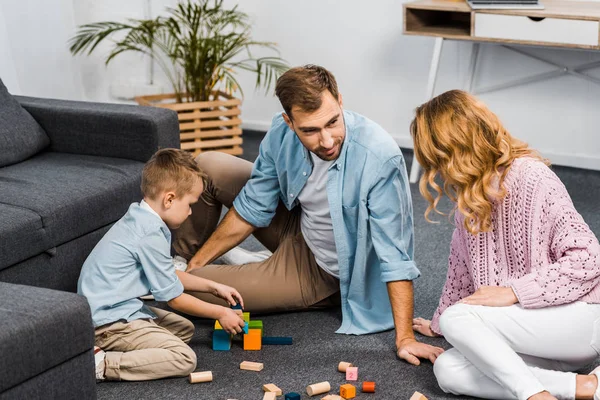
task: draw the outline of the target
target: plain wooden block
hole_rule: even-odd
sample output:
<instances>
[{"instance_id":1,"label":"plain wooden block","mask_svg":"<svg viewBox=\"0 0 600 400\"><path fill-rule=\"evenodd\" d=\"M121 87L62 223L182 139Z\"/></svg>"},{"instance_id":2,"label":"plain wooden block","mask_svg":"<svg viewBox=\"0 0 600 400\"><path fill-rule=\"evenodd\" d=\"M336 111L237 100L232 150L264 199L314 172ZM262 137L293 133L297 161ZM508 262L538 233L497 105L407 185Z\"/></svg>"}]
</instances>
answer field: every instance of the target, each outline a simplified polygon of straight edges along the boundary
<instances>
[{"instance_id":1,"label":"plain wooden block","mask_svg":"<svg viewBox=\"0 0 600 400\"><path fill-rule=\"evenodd\" d=\"M263 400L276 400L276 396L277 396L275 392L266 392L263 397Z\"/></svg>"},{"instance_id":2,"label":"plain wooden block","mask_svg":"<svg viewBox=\"0 0 600 400\"><path fill-rule=\"evenodd\" d=\"M210 371L204 371L202 372L196 372L190 373L189 377L189 381L190 383L194 383L211 382L213 379L212 372Z\"/></svg>"},{"instance_id":3,"label":"plain wooden block","mask_svg":"<svg viewBox=\"0 0 600 400\"><path fill-rule=\"evenodd\" d=\"M263 390L266 392L272 392L276 393L277 396L281 396L282 394L282 390L274 384L270 383L272 384L267 384L263 385Z\"/></svg>"},{"instance_id":4,"label":"plain wooden block","mask_svg":"<svg viewBox=\"0 0 600 400\"><path fill-rule=\"evenodd\" d=\"M318 383L307 386L306 390L309 396L312 396L325 393L331 390L331 387L329 382L326 381Z\"/></svg>"},{"instance_id":5,"label":"plain wooden block","mask_svg":"<svg viewBox=\"0 0 600 400\"><path fill-rule=\"evenodd\" d=\"M355 397L356 397L356 389L353 385L349 384L345 384L340 386L340 396L344 398L345 399L351 399Z\"/></svg>"},{"instance_id":6,"label":"plain wooden block","mask_svg":"<svg viewBox=\"0 0 600 400\"><path fill-rule=\"evenodd\" d=\"M341 396L333 394L329 395L328 395L322 398L321 400L344 400Z\"/></svg>"},{"instance_id":7,"label":"plain wooden block","mask_svg":"<svg viewBox=\"0 0 600 400\"><path fill-rule=\"evenodd\" d=\"M338 365L338 371L341 372L346 372L347 368L353 366L353 364L348 362L340 362Z\"/></svg>"},{"instance_id":8,"label":"plain wooden block","mask_svg":"<svg viewBox=\"0 0 600 400\"><path fill-rule=\"evenodd\" d=\"M424 395L418 392L413 392L415 393L411 396L410 400L429 400Z\"/></svg>"},{"instance_id":9,"label":"plain wooden block","mask_svg":"<svg viewBox=\"0 0 600 400\"><path fill-rule=\"evenodd\" d=\"M375 391L375 386L376 386L375 382L364 381L362 385L362 392L369 393L374 393Z\"/></svg>"},{"instance_id":10,"label":"plain wooden block","mask_svg":"<svg viewBox=\"0 0 600 400\"><path fill-rule=\"evenodd\" d=\"M261 350L262 345L262 341L261 332L259 329L249 329L248 334L244 334L243 341L243 346L244 350Z\"/></svg>"},{"instance_id":11,"label":"plain wooden block","mask_svg":"<svg viewBox=\"0 0 600 400\"><path fill-rule=\"evenodd\" d=\"M351 381L356 381L358 378L358 367L347 367L346 372L346 380Z\"/></svg>"},{"instance_id":12,"label":"plain wooden block","mask_svg":"<svg viewBox=\"0 0 600 400\"><path fill-rule=\"evenodd\" d=\"M243 361L240 365L240 369L244 370L255 371L260 371L264 368L264 364L262 363L253 362L247 361Z\"/></svg>"}]
</instances>

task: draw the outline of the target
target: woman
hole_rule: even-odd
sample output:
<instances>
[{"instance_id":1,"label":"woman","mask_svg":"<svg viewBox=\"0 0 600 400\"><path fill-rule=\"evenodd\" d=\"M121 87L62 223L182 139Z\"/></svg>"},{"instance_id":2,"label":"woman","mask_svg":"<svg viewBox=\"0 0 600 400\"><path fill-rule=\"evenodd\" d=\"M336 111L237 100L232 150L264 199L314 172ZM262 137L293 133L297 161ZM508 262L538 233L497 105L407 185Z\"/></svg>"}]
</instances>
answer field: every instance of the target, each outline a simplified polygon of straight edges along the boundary
<instances>
[{"instance_id":1,"label":"woman","mask_svg":"<svg viewBox=\"0 0 600 400\"><path fill-rule=\"evenodd\" d=\"M597 359L600 346L600 246L597 239L575 209L564 186L539 155L524 143L512 137L488 108L468 93L456 90L445 93L418 107L411 126L416 158L424 170L419 189L429 204L425 217L433 210L438 213L438 202L444 193L455 203L455 230L452 238L447 278L438 307L431 321L418 318L414 320L413 329L427 336L443 335L454 348L443 353L434 363L434 372L440 386L445 392L494 399L600 399L598 380L600 369L587 376L572 373Z\"/></svg>"}]
</instances>

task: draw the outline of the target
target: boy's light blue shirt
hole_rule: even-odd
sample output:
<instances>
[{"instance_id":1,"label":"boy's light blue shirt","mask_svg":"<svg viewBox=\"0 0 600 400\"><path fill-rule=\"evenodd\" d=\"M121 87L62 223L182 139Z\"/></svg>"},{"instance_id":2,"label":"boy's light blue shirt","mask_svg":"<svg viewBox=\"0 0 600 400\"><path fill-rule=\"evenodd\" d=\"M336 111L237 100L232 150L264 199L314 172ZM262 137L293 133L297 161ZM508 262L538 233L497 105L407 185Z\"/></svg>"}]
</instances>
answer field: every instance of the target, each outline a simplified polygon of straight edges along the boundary
<instances>
[{"instance_id":1,"label":"boy's light blue shirt","mask_svg":"<svg viewBox=\"0 0 600 400\"><path fill-rule=\"evenodd\" d=\"M78 283L78 293L86 297L91 307L93 321L95 327L121 320L130 321L145 318L156 318L155 314L144 305L138 298L151 292L157 301L168 301L181 295L184 289L182 283L177 277L170 252L171 234L165 222L142 200L141 204L135 203L131 204L126 214L117 222L111 228L94 248L84 263Z\"/></svg>"},{"instance_id":2,"label":"boy's light blue shirt","mask_svg":"<svg viewBox=\"0 0 600 400\"><path fill-rule=\"evenodd\" d=\"M327 193L339 262L343 321L337 333L362 334L387 330L394 327L393 318L386 283L392 281L416 279L420 274L413 260L413 226L411 197L404 160L398 145L384 129L372 121L356 113L344 111L346 135L340 155L328 171ZM259 155L254 164L251 177L234 202L235 209L246 221L257 227L267 227L271 221L280 200L290 209L297 205L297 198L312 171L311 157L294 132L285 124L282 114L274 116L271 127L260 146Z\"/></svg>"}]
</instances>

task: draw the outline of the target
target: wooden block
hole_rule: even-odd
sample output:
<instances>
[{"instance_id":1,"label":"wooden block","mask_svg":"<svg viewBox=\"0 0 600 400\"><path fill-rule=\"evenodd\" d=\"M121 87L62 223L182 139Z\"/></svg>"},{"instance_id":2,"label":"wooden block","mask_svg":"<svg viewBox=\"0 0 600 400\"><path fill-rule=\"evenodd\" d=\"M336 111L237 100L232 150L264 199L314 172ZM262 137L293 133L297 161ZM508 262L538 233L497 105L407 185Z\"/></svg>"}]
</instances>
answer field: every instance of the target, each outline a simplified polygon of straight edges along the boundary
<instances>
[{"instance_id":1,"label":"wooden block","mask_svg":"<svg viewBox=\"0 0 600 400\"><path fill-rule=\"evenodd\" d=\"M192 383L211 382L213 379L212 372L210 371L205 371L201 372L195 372L190 374L189 377L189 382Z\"/></svg>"},{"instance_id":2,"label":"wooden block","mask_svg":"<svg viewBox=\"0 0 600 400\"><path fill-rule=\"evenodd\" d=\"M347 367L346 372L346 380L351 381L356 381L358 378L358 367Z\"/></svg>"},{"instance_id":3,"label":"wooden block","mask_svg":"<svg viewBox=\"0 0 600 400\"><path fill-rule=\"evenodd\" d=\"M301 395L295 392L291 392L286 394L285 395L284 400L299 400L301 399Z\"/></svg>"},{"instance_id":4,"label":"wooden block","mask_svg":"<svg viewBox=\"0 0 600 400\"><path fill-rule=\"evenodd\" d=\"M353 364L348 362L340 362L338 365L338 371L341 372L346 372L347 368L353 366Z\"/></svg>"},{"instance_id":5,"label":"wooden block","mask_svg":"<svg viewBox=\"0 0 600 400\"><path fill-rule=\"evenodd\" d=\"M243 329L243 333L248 334L249 327L249 323L247 322L245 322L245 325Z\"/></svg>"},{"instance_id":6,"label":"wooden block","mask_svg":"<svg viewBox=\"0 0 600 400\"><path fill-rule=\"evenodd\" d=\"M242 305L238 303L238 304L231 306L232 309L237 310L243 310L242 306L240 306Z\"/></svg>"},{"instance_id":7,"label":"wooden block","mask_svg":"<svg viewBox=\"0 0 600 400\"><path fill-rule=\"evenodd\" d=\"M222 330L217 330L213 331L213 338L212 342L213 350L218 351L229 351L231 348L231 335L221 329Z\"/></svg>"},{"instance_id":8,"label":"wooden block","mask_svg":"<svg viewBox=\"0 0 600 400\"><path fill-rule=\"evenodd\" d=\"M375 382L364 381L362 385L362 392L369 393L374 393L375 391Z\"/></svg>"},{"instance_id":9,"label":"wooden block","mask_svg":"<svg viewBox=\"0 0 600 400\"><path fill-rule=\"evenodd\" d=\"M340 396L344 398L345 399L351 399L355 397L356 397L356 389L353 385L349 384L345 384L340 386Z\"/></svg>"},{"instance_id":10,"label":"wooden block","mask_svg":"<svg viewBox=\"0 0 600 400\"><path fill-rule=\"evenodd\" d=\"M261 331L261 336L265 335L264 334L263 326L263 322L260 320L251 320L249 323L249 329L260 329Z\"/></svg>"},{"instance_id":11,"label":"wooden block","mask_svg":"<svg viewBox=\"0 0 600 400\"><path fill-rule=\"evenodd\" d=\"M263 397L263 400L276 400L276 396L277 396L275 392L266 392Z\"/></svg>"},{"instance_id":12,"label":"wooden block","mask_svg":"<svg viewBox=\"0 0 600 400\"><path fill-rule=\"evenodd\" d=\"M266 392L272 392L276 393L277 396L281 396L282 394L282 390L274 384L266 384L264 385L263 386L263 390Z\"/></svg>"},{"instance_id":13,"label":"wooden block","mask_svg":"<svg viewBox=\"0 0 600 400\"><path fill-rule=\"evenodd\" d=\"M263 337L262 340L262 344L265 345L292 345L293 341L293 337Z\"/></svg>"},{"instance_id":14,"label":"wooden block","mask_svg":"<svg viewBox=\"0 0 600 400\"><path fill-rule=\"evenodd\" d=\"M256 329L249 329L248 334L244 334L243 345L244 350L261 350L262 344L262 339L260 334L260 330Z\"/></svg>"},{"instance_id":15,"label":"wooden block","mask_svg":"<svg viewBox=\"0 0 600 400\"><path fill-rule=\"evenodd\" d=\"M343 400L343 398L341 396L333 394L329 395L328 395L322 398L321 400Z\"/></svg>"},{"instance_id":16,"label":"wooden block","mask_svg":"<svg viewBox=\"0 0 600 400\"><path fill-rule=\"evenodd\" d=\"M262 370L264 368L264 364L262 363L253 362L247 361L243 361L240 365L240 369L244 370L255 371L257 372Z\"/></svg>"},{"instance_id":17,"label":"wooden block","mask_svg":"<svg viewBox=\"0 0 600 400\"><path fill-rule=\"evenodd\" d=\"M429 400L424 395L418 392L413 392L415 393L411 396L410 400Z\"/></svg>"},{"instance_id":18,"label":"wooden block","mask_svg":"<svg viewBox=\"0 0 600 400\"><path fill-rule=\"evenodd\" d=\"M248 312L243 312L243 318L245 322L249 323L250 321L250 313Z\"/></svg>"},{"instance_id":19,"label":"wooden block","mask_svg":"<svg viewBox=\"0 0 600 400\"><path fill-rule=\"evenodd\" d=\"M318 383L307 386L306 390L308 395L312 396L325 393L331 390L331 387L329 382L326 381Z\"/></svg>"},{"instance_id":20,"label":"wooden block","mask_svg":"<svg viewBox=\"0 0 600 400\"><path fill-rule=\"evenodd\" d=\"M223 330L223 329L218 320L215 320L215 322L214 329L217 330Z\"/></svg>"}]
</instances>

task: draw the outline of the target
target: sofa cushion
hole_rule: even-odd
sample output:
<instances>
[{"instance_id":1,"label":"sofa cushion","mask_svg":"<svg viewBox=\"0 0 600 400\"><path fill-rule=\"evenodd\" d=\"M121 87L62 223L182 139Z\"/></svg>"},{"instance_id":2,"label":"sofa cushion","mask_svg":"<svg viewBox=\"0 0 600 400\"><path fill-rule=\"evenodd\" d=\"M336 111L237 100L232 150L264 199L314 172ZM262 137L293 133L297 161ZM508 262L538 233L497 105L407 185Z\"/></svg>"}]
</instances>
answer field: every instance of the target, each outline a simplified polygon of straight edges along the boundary
<instances>
[{"instance_id":1,"label":"sofa cushion","mask_svg":"<svg viewBox=\"0 0 600 400\"><path fill-rule=\"evenodd\" d=\"M43 129L25 109L21 107L18 101L14 99L0 79L0 167L20 162L36 154L49 145L50 141Z\"/></svg>"},{"instance_id":2,"label":"sofa cushion","mask_svg":"<svg viewBox=\"0 0 600 400\"><path fill-rule=\"evenodd\" d=\"M53 247L60 245L111 223L122 217L131 203L141 199L140 183L143 162L115 158L48 152L43 152L23 162L6 167L0 168L0 185L2 192L0 203L31 211L40 216L46 250L51 252ZM38 239L32 236L20 242L20 260L10 259L11 263L4 257L0 257L0 269L40 253ZM35 229L30 227L23 225L23 229Z\"/></svg>"},{"instance_id":3,"label":"sofa cushion","mask_svg":"<svg viewBox=\"0 0 600 400\"><path fill-rule=\"evenodd\" d=\"M94 332L89 305L84 297L71 293L0 282L0 356L0 370L2 374L0 381L0 393L71 359L92 349L94 341ZM93 374L93 368L88 368L88 373Z\"/></svg>"},{"instance_id":4,"label":"sofa cushion","mask_svg":"<svg viewBox=\"0 0 600 400\"><path fill-rule=\"evenodd\" d=\"M0 265L11 265L28 258L33 255L39 254L51 247L47 242L47 236L42 223L40 215L26 208L0 203L0 238Z\"/></svg>"}]
</instances>

